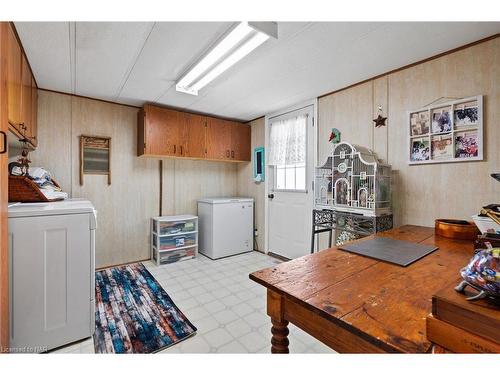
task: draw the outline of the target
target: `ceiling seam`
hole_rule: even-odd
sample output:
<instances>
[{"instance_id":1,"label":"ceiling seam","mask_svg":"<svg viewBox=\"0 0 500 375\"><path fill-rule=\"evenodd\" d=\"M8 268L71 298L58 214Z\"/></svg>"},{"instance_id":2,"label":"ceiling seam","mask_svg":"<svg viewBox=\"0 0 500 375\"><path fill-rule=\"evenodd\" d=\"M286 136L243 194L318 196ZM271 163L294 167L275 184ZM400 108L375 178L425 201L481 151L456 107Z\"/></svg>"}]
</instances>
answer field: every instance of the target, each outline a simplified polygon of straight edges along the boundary
<instances>
[{"instance_id":1,"label":"ceiling seam","mask_svg":"<svg viewBox=\"0 0 500 375\"><path fill-rule=\"evenodd\" d=\"M68 36L69 50L70 68L69 66L70 72L70 89L72 94L76 94L76 22L68 22Z\"/></svg>"},{"instance_id":2,"label":"ceiling seam","mask_svg":"<svg viewBox=\"0 0 500 375\"><path fill-rule=\"evenodd\" d=\"M287 43L292 41L298 36L314 26L314 22L307 22L304 26L297 30L293 33L285 38L280 39L278 33L278 39L280 43L288 42ZM206 94L198 97L186 108L190 109L200 101L208 94ZM272 49L272 47L268 45L264 45L260 49L260 53L264 56L265 52ZM216 112L223 111L232 104L223 104L221 108L217 108ZM278 31L279 33L279 28ZM244 101L246 100L241 100Z\"/></svg>"},{"instance_id":3,"label":"ceiling seam","mask_svg":"<svg viewBox=\"0 0 500 375\"><path fill-rule=\"evenodd\" d=\"M174 83L171 84L167 87L165 91L161 92L153 101L153 102L158 104L158 102L161 98L162 97L174 86Z\"/></svg>"},{"instance_id":4,"label":"ceiling seam","mask_svg":"<svg viewBox=\"0 0 500 375\"><path fill-rule=\"evenodd\" d=\"M180 76L176 77L175 81L171 84L153 100L153 103L158 104L160 99L169 92L171 88L175 86L180 77L181 77L185 74L193 67L213 48L220 42L227 33L231 27L229 27L208 45L202 51L198 56L194 57L187 69L184 69ZM193 98L193 100L186 106L181 108L186 109L190 109L200 98L197 94L197 98Z\"/></svg>"},{"instance_id":5,"label":"ceiling seam","mask_svg":"<svg viewBox=\"0 0 500 375\"><path fill-rule=\"evenodd\" d=\"M73 93L73 74L72 69L73 61L72 57L71 38L71 22L69 22L67 23L68 29L68 51L69 57L68 55L69 61L70 63L68 69L69 67L70 85L70 92Z\"/></svg>"},{"instance_id":6,"label":"ceiling seam","mask_svg":"<svg viewBox=\"0 0 500 375\"><path fill-rule=\"evenodd\" d=\"M74 92L72 93L76 94L77 92L77 24L78 23L74 22L74 32L73 36L74 40L73 42L74 48L73 46L74 62L74 69L73 73L74 77Z\"/></svg>"},{"instance_id":7,"label":"ceiling seam","mask_svg":"<svg viewBox=\"0 0 500 375\"><path fill-rule=\"evenodd\" d=\"M125 74L121 84L120 85L117 93L115 97L115 101L118 101L120 97L124 87L128 81L130 76L136 65L153 31L156 26L157 22L154 22L141 47L132 65L129 70Z\"/></svg>"}]
</instances>

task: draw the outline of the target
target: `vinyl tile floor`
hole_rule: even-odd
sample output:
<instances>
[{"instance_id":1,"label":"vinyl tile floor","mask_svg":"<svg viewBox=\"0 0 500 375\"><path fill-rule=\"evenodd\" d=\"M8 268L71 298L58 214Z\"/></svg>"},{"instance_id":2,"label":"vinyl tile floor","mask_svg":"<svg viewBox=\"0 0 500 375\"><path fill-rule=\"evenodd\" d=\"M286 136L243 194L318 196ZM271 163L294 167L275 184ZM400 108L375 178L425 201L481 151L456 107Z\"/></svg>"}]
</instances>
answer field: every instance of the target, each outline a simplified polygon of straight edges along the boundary
<instances>
[{"instance_id":1,"label":"vinyl tile floor","mask_svg":"<svg viewBox=\"0 0 500 375\"><path fill-rule=\"evenodd\" d=\"M270 353L271 326L270 319L266 314L266 289L248 278L250 272L275 265L281 261L255 251L214 261L200 254L194 259L160 266L148 261L143 263L165 290L179 308L198 329L195 335L160 352L165 354L172 353ZM290 323L289 328L290 353L334 353L334 351ZM52 353L94 353L93 339L92 338L52 351Z\"/></svg>"}]
</instances>

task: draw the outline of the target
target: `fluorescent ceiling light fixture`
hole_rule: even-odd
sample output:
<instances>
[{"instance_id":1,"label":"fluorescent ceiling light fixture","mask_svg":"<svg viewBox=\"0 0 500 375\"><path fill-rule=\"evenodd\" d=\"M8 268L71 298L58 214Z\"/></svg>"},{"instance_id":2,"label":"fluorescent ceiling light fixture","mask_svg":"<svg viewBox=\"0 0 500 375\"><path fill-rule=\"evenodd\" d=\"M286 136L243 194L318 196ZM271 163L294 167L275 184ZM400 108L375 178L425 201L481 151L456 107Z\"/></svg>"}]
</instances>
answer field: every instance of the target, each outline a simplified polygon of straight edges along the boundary
<instances>
[{"instance_id":1,"label":"fluorescent ceiling light fixture","mask_svg":"<svg viewBox=\"0 0 500 375\"><path fill-rule=\"evenodd\" d=\"M271 35L277 37L277 23L256 23L241 22L235 27L199 61L176 83L176 90L182 92L194 95L198 95L198 91L267 40ZM264 24L265 27L258 27Z\"/></svg>"}]
</instances>

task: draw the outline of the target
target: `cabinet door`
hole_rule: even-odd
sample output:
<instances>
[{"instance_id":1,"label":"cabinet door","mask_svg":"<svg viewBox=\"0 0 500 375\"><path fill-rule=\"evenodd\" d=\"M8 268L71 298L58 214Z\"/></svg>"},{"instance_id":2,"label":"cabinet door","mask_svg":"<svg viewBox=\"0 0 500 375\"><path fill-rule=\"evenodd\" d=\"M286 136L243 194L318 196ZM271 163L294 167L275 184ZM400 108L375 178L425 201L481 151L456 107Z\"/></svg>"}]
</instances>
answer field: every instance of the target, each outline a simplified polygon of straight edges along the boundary
<instances>
[{"instance_id":1,"label":"cabinet door","mask_svg":"<svg viewBox=\"0 0 500 375\"><path fill-rule=\"evenodd\" d=\"M184 146L182 150L182 156L196 158L205 158L206 146L206 117L199 115L187 113L183 113L184 135Z\"/></svg>"},{"instance_id":2,"label":"cabinet door","mask_svg":"<svg viewBox=\"0 0 500 375\"><path fill-rule=\"evenodd\" d=\"M0 22L0 80L1 84L0 89L0 187L0 347L5 348L9 348L9 305L12 301L9 301L9 267L8 244L7 240L8 236L8 172L8 153L6 149L7 145L8 124L7 103L6 77L7 73L5 64L7 52L7 38L9 26L7 22Z\"/></svg>"},{"instance_id":3,"label":"cabinet door","mask_svg":"<svg viewBox=\"0 0 500 375\"><path fill-rule=\"evenodd\" d=\"M31 91L31 135L32 139L31 142L36 148L37 144L37 127L38 105L38 90L34 79L32 76Z\"/></svg>"},{"instance_id":4,"label":"cabinet door","mask_svg":"<svg viewBox=\"0 0 500 375\"><path fill-rule=\"evenodd\" d=\"M146 129L145 133L146 139L146 153L152 155L181 156L182 135L183 129L181 116L181 112L148 105L149 106L145 106L146 122Z\"/></svg>"},{"instance_id":5,"label":"cabinet door","mask_svg":"<svg viewBox=\"0 0 500 375\"><path fill-rule=\"evenodd\" d=\"M19 124L22 122L21 117L21 88L22 84L21 69L21 49L18 43L17 39L11 26L8 26L7 41L7 80L8 102L8 121L13 127L19 131L21 131Z\"/></svg>"},{"instance_id":6,"label":"cabinet door","mask_svg":"<svg viewBox=\"0 0 500 375\"><path fill-rule=\"evenodd\" d=\"M137 114L137 125L138 123L137 130L137 156L141 156L146 154L148 153L147 148L146 142L147 138L146 134L145 113L144 107L143 109L139 110Z\"/></svg>"},{"instance_id":7,"label":"cabinet door","mask_svg":"<svg viewBox=\"0 0 500 375\"><path fill-rule=\"evenodd\" d=\"M250 125L234 122L231 127L231 159L241 161L251 161L251 130Z\"/></svg>"},{"instance_id":8,"label":"cabinet door","mask_svg":"<svg viewBox=\"0 0 500 375\"><path fill-rule=\"evenodd\" d=\"M209 117L207 120L207 159L231 160L231 128L232 122L225 120Z\"/></svg>"},{"instance_id":9,"label":"cabinet door","mask_svg":"<svg viewBox=\"0 0 500 375\"><path fill-rule=\"evenodd\" d=\"M23 135L27 137L28 139L32 137L32 130L31 126L32 116L31 114L32 110L31 96L32 90L31 91L32 79L31 70L30 70L26 57L22 54L22 77L21 100L21 126Z\"/></svg>"}]
</instances>

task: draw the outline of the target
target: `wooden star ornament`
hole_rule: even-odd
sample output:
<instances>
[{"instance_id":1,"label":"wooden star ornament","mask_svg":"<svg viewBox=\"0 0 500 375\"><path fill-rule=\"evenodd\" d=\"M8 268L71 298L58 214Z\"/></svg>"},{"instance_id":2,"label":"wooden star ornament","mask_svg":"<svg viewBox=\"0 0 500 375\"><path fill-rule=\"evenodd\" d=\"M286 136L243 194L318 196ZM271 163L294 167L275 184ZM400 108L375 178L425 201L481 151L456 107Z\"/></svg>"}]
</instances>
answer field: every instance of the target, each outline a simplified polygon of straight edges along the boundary
<instances>
[{"instance_id":1,"label":"wooden star ornament","mask_svg":"<svg viewBox=\"0 0 500 375\"><path fill-rule=\"evenodd\" d=\"M373 119L374 124L375 122L375 127L377 128L379 127L386 126L385 122L387 119L387 117L384 117L379 114L377 118Z\"/></svg>"}]
</instances>

